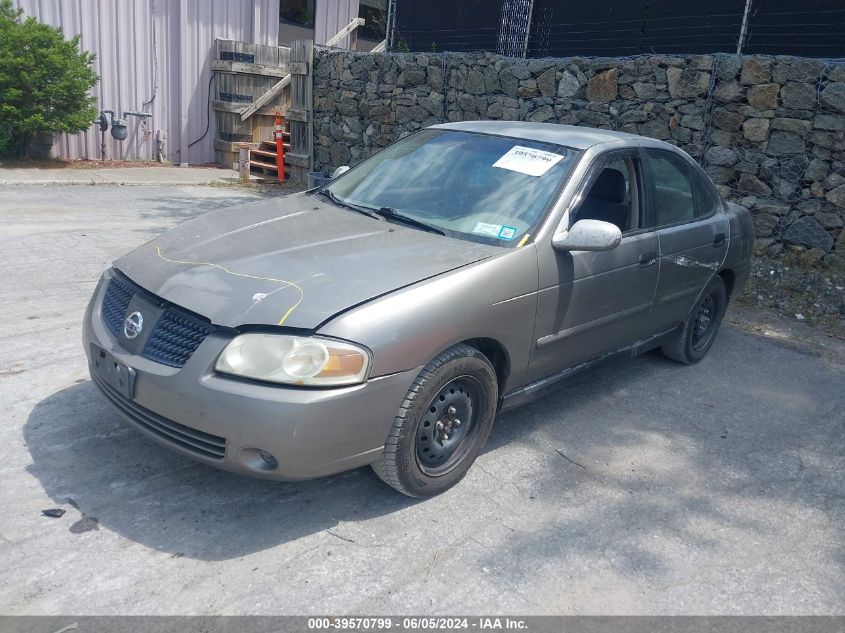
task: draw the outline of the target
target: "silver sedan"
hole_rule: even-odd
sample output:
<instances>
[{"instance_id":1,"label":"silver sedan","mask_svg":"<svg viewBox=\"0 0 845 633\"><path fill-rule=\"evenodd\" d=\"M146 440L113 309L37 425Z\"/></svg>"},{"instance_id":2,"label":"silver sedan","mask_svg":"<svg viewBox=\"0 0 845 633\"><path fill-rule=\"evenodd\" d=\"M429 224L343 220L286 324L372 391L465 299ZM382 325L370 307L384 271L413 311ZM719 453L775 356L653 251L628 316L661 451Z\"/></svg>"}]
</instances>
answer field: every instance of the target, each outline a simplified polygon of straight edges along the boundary
<instances>
[{"instance_id":1,"label":"silver sedan","mask_svg":"<svg viewBox=\"0 0 845 633\"><path fill-rule=\"evenodd\" d=\"M575 372L617 354L631 354L657 347L682 364L698 362L712 345L729 299L746 283L754 234L747 210L722 201L710 180L689 156L667 143L615 132L549 124L474 122L433 126L401 140L315 190L206 214L180 226L121 258L102 277L85 315L84 342L94 382L129 423L153 440L202 462L243 474L282 480L313 478L369 464L387 484L410 496L435 495L460 481L482 449L498 412L538 397Z\"/></svg>"}]
</instances>

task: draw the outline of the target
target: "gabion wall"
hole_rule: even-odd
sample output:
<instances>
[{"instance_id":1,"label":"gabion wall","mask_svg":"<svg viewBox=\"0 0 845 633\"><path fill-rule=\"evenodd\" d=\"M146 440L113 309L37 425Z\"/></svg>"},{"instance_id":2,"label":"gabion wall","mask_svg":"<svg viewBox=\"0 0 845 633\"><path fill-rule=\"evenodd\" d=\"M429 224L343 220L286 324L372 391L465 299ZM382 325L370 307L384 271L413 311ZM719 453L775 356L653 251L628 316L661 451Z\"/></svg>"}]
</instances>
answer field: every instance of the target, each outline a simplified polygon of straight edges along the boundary
<instances>
[{"instance_id":1,"label":"gabion wall","mask_svg":"<svg viewBox=\"0 0 845 633\"><path fill-rule=\"evenodd\" d=\"M725 197L752 210L758 235L757 254L778 257L796 255L805 266L829 272L841 281L845 258L845 63L792 57L734 56L644 56L620 59L581 58L526 60L502 57L488 53L396 54L368 54L323 49L315 52L314 95L315 164L318 171L356 163L399 138L425 126L448 121L488 119L551 122L615 129L665 140L680 146L702 163Z\"/></svg>"}]
</instances>

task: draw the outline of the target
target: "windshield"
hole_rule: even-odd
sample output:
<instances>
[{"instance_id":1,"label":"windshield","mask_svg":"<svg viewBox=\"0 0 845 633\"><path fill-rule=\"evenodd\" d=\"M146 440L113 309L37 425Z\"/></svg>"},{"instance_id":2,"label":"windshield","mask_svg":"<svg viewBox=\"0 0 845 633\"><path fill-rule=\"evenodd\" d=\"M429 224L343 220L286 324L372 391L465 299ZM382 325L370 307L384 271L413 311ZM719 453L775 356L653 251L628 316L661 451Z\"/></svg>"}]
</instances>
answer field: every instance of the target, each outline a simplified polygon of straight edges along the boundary
<instances>
[{"instance_id":1,"label":"windshield","mask_svg":"<svg viewBox=\"0 0 845 633\"><path fill-rule=\"evenodd\" d=\"M337 201L368 209L393 211L387 217L404 216L441 230L448 235L485 243L507 246L524 243L545 215L573 165L577 162L578 151L563 146L529 140L450 130L426 129L394 144L349 171L327 187Z\"/></svg>"}]
</instances>

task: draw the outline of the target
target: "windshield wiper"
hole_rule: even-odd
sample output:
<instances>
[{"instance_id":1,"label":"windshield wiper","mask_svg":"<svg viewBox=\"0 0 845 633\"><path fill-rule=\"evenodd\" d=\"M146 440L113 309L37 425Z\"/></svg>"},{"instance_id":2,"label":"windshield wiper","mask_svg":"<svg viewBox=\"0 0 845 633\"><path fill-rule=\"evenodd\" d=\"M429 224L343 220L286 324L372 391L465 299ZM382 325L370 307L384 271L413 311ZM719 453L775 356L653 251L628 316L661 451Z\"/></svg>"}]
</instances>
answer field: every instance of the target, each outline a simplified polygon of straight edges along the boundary
<instances>
[{"instance_id":1,"label":"windshield wiper","mask_svg":"<svg viewBox=\"0 0 845 633\"><path fill-rule=\"evenodd\" d=\"M383 222L384 218L376 212L366 208L354 205L340 199L329 189L321 189L315 193L323 195L336 205L352 210Z\"/></svg>"},{"instance_id":2,"label":"windshield wiper","mask_svg":"<svg viewBox=\"0 0 845 633\"><path fill-rule=\"evenodd\" d=\"M381 221L387 220L391 220L415 227L425 231L434 233L445 236L445 232L438 228L397 212L394 208L384 207L376 210L368 207L358 206L342 200L338 197L329 189L323 188L315 193L323 195L336 205L355 211Z\"/></svg>"},{"instance_id":3,"label":"windshield wiper","mask_svg":"<svg viewBox=\"0 0 845 633\"><path fill-rule=\"evenodd\" d=\"M430 225L411 217L398 213L395 209L388 207L383 207L373 212L380 216L387 219L396 221L430 232L445 236L446 234L444 231L434 226Z\"/></svg>"}]
</instances>

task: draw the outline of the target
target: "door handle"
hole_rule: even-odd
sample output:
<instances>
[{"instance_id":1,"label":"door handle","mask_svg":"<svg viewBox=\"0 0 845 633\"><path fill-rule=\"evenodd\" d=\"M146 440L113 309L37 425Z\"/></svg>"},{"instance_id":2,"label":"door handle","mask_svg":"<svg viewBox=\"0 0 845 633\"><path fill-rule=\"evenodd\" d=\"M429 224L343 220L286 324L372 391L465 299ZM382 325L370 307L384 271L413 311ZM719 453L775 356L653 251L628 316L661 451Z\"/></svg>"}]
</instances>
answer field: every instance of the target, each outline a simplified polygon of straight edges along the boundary
<instances>
[{"instance_id":1,"label":"door handle","mask_svg":"<svg viewBox=\"0 0 845 633\"><path fill-rule=\"evenodd\" d=\"M715 247L719 247L723 245L725 243L726 239L726 235L723 233L719 233L714 237L713 246Z\"/></svg>"},{"instance_id":2,"label":"door handle","mask_svg":"<svg viewBox=\"0 0 845 633\"><path fill-rule=\"evenodd\" d=\"M648 267L653 265L656 263L657 257L654 252L647 252L641 254L638 259L640 267Z\"/></svg>"}]
</instances>

